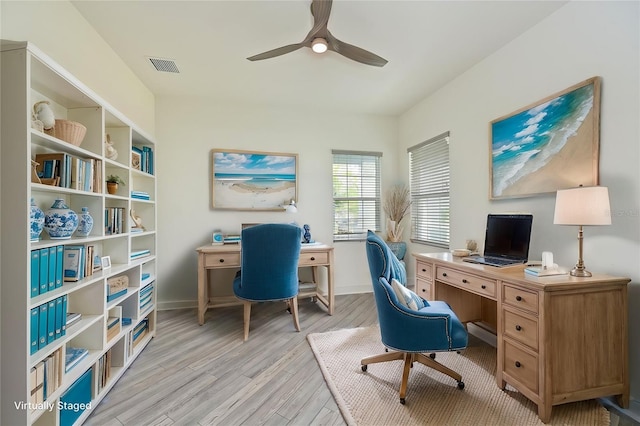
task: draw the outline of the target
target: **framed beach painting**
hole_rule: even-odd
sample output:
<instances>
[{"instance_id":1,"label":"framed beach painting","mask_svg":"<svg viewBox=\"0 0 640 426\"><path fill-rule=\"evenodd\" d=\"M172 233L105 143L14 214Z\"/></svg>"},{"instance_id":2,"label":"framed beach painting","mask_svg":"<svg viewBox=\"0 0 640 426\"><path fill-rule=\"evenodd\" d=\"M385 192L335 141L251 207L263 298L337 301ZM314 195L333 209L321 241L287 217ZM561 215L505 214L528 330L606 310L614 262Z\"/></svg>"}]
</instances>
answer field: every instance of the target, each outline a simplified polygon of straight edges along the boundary
<instances>
[{"instance_id":1,"label":"framed beach painting","mask_svg":"<svg viewBox=\"0 0 640 426\"><path fill-rule=\"evenodd\" d=\"M593 77L503 117L493 120L490 124L490 199L525 197L583 185L590 186L598 184L600 103L600 77Z\"/></svg>"},{"instance_id":2,"label":"framed beach painting","mask_svg":"<svg viewBox=\"0 0 640 426\"><path fill-rule=\"evenodd\" d=\"M297 201L297 176L298 158L297 154L233 150L227 149L212 149L212 207L216 209L251 210L283 210L283 205L288 205L291 200Z\"/></svg>"}]
</instances>

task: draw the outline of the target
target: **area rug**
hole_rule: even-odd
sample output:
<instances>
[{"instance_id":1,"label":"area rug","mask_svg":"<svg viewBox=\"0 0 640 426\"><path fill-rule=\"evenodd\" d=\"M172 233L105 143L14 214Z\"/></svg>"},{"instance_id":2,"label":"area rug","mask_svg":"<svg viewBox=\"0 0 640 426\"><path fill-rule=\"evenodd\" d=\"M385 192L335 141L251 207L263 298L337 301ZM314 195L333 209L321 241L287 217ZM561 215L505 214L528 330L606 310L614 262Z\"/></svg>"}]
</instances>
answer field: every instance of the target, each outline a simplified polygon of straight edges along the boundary
<instances>
[{"instance_id":1,"label":"area rug","mask_svg":"<svg viewBox=\"0 0 640 426\"><path fill-rule=\"evenodd\" d=\"M465 383L465 390L459 390L455 381L441 373L417 363L411 368L405 406L399 403L399 391L403 365L401 360L369 365L367 372L361 372L360 359L384 352L378 326L309 334L307 338L330 389L347 424L363 426L384 425L449 425L453 426L544 425L537 416L537 406L508 385L504 392L497 385L494 377L496 366L496 349L476 339L471 340L468 348L458 354L454 352L437 353L437 360L461 374ZM607 410L595 400L553 406L550 424L557 425L594 426L609 425L610 418Z\"/></svg>"}]
</instances>

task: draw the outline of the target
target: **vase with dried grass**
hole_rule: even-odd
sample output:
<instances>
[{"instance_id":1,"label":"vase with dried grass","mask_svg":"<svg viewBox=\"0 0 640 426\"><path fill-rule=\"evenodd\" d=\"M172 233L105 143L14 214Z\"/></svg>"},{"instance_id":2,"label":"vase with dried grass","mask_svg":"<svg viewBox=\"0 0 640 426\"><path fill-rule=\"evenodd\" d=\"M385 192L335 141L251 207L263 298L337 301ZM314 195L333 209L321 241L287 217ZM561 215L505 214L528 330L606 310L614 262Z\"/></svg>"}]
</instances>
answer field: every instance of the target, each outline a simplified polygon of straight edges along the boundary
<instances>
[{"instance_id":1,"label":"vase with dried grass","mask_svg":"<svg viewBox=\"0 0 640 426\"><path fill-rule=\"evenodd\" d=\"M410 192L407 186L403 184L399 184L393 186L388 190L384 199L383 206L384 211L387 216L387 240L391 242L398 242L402 240L403 228L401 224L404 217L408 215L411 203L410 196Z\"/></svg>"}]
</instances>

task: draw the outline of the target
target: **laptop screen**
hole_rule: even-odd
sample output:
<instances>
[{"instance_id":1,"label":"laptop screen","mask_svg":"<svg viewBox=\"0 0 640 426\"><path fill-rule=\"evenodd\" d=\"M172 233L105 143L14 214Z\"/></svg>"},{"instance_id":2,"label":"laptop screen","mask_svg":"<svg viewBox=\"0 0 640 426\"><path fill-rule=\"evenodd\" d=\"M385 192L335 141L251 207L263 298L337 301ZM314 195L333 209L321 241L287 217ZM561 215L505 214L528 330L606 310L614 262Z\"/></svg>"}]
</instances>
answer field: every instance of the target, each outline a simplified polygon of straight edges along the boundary
<instances>
[{"instance_id":1,"label":"laptop screen","mask_svg":"<svg viewBox=\"0 0 640 426\"><path fill-rule=\"evenodd\" d=\"M529 214L489 214L487 220L487 224L485 240L484 255L517 260L527 260L528 256L533 216Z\"/></svg>"}]
</instances>

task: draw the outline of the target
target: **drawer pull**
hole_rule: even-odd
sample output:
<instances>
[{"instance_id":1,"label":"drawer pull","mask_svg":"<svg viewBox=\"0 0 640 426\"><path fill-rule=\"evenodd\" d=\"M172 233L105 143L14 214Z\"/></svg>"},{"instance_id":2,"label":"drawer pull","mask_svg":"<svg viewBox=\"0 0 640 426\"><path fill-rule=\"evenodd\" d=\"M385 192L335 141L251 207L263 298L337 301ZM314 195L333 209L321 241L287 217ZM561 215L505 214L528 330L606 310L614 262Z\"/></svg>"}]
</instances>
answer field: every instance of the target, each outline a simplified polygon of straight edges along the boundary
<instances>
[{"instance_id":1,"label":"drawer pull","mask_svg":"<svg viewBox=\"0 0 640 426\"><path fill-rule=\"evenodd\" d=\"M481 285L481 287L482 289L486 289L486 285L482 284L484 285Z\"/></svg>"},{"instance_id":2,"label":"drawer pull","mask_svg":"<svg viewBox=\"0 0 640 426\"><path fill-rule=\"evenodd\" d=\"M442 273L443 278L444 277L447 277L447 273Z\"/></svg>"},{"instance_id":3,"label":"drawer pull","mask_svg":"<svg viewBox=\"0 0 640 426\"><path fill-rule=\"evenodd\" d=\"M462 279L462 282L466 284L467 282L468 284L468 280L466 279Z\"/></svg>"},{"instance_id":4,"label":"drawer pull","mask_svg":"<svg viewBox=\"0 0 640 426\"><path fill-rule=\"evenodd\" d=\"M516 367L519 368L521 367L521 363L518 361L516 361L515 364Z\"/></svg>"},{"instance_id":5,"label":"drawer pull","mask_svg":"<svg viewBox=\"0 0 640 426\"><path fill-rule=\"evenodd\" d=\"M316 260L315 257L312 256L310 259L311 261L315 261Z\"/></svg>"},{"instance_id":6,"label":"drawer pull","mask_svg":"<svg viewBox=\"0 0 640 426\"><path fill-rule=\"evenodd\" d=\"M426 292L426 289L422 289L422 292Z\"/></svg>"},{"instance_id":7,"label":"drawer pull","mask_svg":"<svg viewBox=\"0 0 640 426\"><path fill-rule=\"evenodd\" d=\"M522 301L522 297L520 296L516 296L516 301Z\"/></svg>"},{"instance_id":8,"label":"drawer pull","mask_svg":"<svg viewBox=\"0 0 640 426\"><path fill-rule=\"evenodd\" d=\"M422 272L426 272L426 269L424 268L423 267Z\"/></svg>"},{"instance_id":9,"label":"drawer pull","mask_svg":"<svg viewBox=\"0 0 640 426\"><path fill-rule=\"evenodd\" d=\"M522 329L523 328L519 325L516 325L515 328L517 331L521 331Z\"/></svg>"},{"instance_id":10,"label":"drawer pull","mask_svg":"<svg viewBox=\"0 0 640 426\"><path fill-rule=\"evenodd\" d=\"M218 262L223 263L224 261L224 259L222 258L218 260L220 261Z\"/></svg>"}]
</instances>

